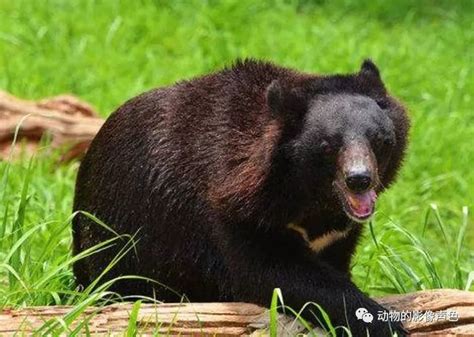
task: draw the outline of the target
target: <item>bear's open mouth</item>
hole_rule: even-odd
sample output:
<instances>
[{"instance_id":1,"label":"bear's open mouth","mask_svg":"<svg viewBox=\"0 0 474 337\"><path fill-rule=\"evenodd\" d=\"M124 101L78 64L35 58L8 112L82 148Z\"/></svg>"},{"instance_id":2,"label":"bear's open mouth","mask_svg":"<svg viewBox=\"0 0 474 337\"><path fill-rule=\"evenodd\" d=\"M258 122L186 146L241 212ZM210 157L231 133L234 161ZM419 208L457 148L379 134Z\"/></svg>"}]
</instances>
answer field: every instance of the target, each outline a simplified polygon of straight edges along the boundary
<instances>
[{"instance_id":1,"label":"bear's open mouth","mask_svg":"<svg viewBox=\"0 0 474 337\"><path fill-rule=\"evenodd\" d=\"M365 222L372 216L374 212L377 195L374 189L371 189L362 193L355 193L350 191L345 188L338 186L341 201L342 201L344 210L347 215L353 220L357 222Z\"/></svg>"}]
</instances>

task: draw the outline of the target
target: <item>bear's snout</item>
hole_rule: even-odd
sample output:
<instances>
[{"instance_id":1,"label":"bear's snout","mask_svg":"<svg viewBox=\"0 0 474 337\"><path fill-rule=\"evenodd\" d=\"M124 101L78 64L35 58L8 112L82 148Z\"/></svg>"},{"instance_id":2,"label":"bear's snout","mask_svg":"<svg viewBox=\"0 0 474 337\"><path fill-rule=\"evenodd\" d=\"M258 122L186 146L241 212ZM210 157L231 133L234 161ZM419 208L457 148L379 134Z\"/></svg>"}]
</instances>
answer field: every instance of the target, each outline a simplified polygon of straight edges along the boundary
<instances>
[{"instance_id":1,"label":"bear's snout","mask_svg":"<svg viewBox=\"0 0 474 337\"><path fill-rule=\"evenodd\" d=\"M353 140L343 147L338 159L338 168L342 174L343 183L347 189L354 193L362 193L371 188L374 188L378 178L377 162L375 156L368 143L362 140Z\"/></svg>"},{"instance_id":2,"label":"bear's snout","mask_svg":"<svg viewBox=\"0 0 474 337\"><path fill-rule=\"evenodd\" d=\"M376 158L367 142L363 140L351 140L341 151L338 158L338 172L335 183L337 194L348 217L358 222L363 222L368 220L373 214L377 195L375 191L378 180L378 171Z\"/></svg>"}]
</instances>

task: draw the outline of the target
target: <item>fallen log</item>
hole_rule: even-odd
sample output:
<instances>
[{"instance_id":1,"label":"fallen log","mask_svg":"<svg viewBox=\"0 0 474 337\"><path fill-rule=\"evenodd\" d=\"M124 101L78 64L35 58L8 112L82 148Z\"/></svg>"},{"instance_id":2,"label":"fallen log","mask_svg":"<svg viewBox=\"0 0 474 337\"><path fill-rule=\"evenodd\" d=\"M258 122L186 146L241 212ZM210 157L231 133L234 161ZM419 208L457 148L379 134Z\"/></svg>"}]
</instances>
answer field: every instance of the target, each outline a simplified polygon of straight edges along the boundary
<instances>
[{"instance_id":1,"label":"fallen log","mask_svg":"<svg viewBox=\"0 0 474 337\"><path fill-rule=\"evenodd\" d=\"M92 140L104 122L90 105L71 95L62 95L38 101L30 101L17 98L0 90L0 159L16 158L21 151L25 151L29 154L36 152L42 138L47 135L51 138L51 148L61 150L62 161L68 161L74 158L79 158L84 154Z\"/></svg>"},{"instance_id":2,"label":"fallen log","mask_svg":"<svg viewBox=\"0 0 474 337\"><path fill-rule=\"evenodd\" d=\"M269 313L267 309L249 303L193 303L141 304L139 308L131 303L122 303L101 307L88 307L77 318L73 315L74 307L62 306L40 307L29 307L16 309L4 308L0 314L0 335L29 334L42 329L40 333L49 335L61 328L61 324L68 325L70 329L81 329L95 335L117 335L134 329L140 335L158 334L188 336L264 336L269 334ZM411 335L416 337L437 336L474 336L474 293L456 290L443 289L439 290L423 291L408 294L388 296L376 299L388 309L399 312L412 312L419 311L425 313L425 319L404 322ZM278 336L291 336L307 333L303 325L290 316L278 315ZM455 313L450 315L445 314L429 321L427 313L439 314L448 312ZM66 329L61 333L66 334L71 332ZM373 313L375 320L378 313ZM69 324L65 324L69 320L73 321Z\"/></svg>"}]
</instances>

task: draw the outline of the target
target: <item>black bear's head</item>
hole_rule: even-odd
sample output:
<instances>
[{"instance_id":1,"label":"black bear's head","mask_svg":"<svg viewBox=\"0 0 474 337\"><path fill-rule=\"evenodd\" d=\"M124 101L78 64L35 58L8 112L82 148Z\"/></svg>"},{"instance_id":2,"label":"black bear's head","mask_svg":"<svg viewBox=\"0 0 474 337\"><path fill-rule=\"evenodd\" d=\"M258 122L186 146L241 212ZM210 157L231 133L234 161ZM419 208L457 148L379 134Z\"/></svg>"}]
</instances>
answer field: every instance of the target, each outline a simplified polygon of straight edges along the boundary
<instances>
[{"instance_id":1,"label":"black bear's head","mask_svg":"<svg viewBox=\"0 0 474 337\"><path fill-rule=\"evenodd\" d=\"M366 59L358 73L349 75L339 75L314 78L300 86L286 89L277 79L267 88L267 102L276 119L281 121L282 131L280 146L285 165L294 182L305 197L308 207L314 202L327 209L334 210L343 210L348 217L359 222L366 221L373 213L377 195L392 182L400 165L406 145L408 126L408 119L402 106L388 95L376 66L370 61Z\"/></svg>"}]
</instances>

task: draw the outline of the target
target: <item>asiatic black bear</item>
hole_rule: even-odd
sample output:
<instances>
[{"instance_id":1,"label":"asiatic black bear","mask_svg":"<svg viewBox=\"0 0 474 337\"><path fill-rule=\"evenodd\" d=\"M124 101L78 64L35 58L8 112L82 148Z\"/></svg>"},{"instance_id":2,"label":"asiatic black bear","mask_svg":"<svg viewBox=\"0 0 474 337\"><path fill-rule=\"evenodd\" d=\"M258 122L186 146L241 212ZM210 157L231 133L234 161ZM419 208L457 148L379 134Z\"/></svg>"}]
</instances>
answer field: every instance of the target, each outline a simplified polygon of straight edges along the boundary
<instances>
[{"instance_id":1,"label":"asiatic black bear","mask_svg":"<svg viewBox=\"0 0 474 337\"><path fill-rule=\"evenodd\" d=\"M377 195L392 183L400 166L406 146L409 123L405 110L386 90L376 67L370 60L364 61L359 72L347 75L322 76L302 73L266 62L246 60L222 71L148 92L130 100L110 116L94 140L81 165L77 180L74 209L92 213L111 228L107 230L84 215L76 216L73 223L75 255L116 235L111 230L134 237L134 247L102 278L101 282L123 275L139 275L162 283L176 292L155 283L128 279L114 283L113 290L123 295L148 295L167 301L178 301L176 293L185 294L190 301L245 301L268 306L274 288L281 288L286 304L298 311L307 301L317 302L327 311L334 325L349 325L354 336L365 336L366 329L374 336L388 336L391 328L402 335L403 329L399 323L388 324L375 319L370 324L357 319L354 312L362 306L375 316L383 308L360 291L350 280L350 261L362 229L361 224L373 214ZM77 262L74 268L78 283L86 286L96 279L126 244L126 237L111 242L111 247Z\"/></svg>"}]
</instances>

